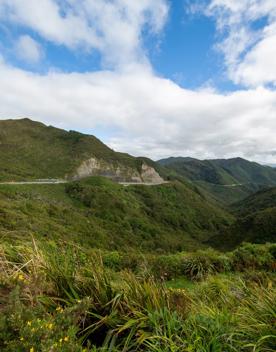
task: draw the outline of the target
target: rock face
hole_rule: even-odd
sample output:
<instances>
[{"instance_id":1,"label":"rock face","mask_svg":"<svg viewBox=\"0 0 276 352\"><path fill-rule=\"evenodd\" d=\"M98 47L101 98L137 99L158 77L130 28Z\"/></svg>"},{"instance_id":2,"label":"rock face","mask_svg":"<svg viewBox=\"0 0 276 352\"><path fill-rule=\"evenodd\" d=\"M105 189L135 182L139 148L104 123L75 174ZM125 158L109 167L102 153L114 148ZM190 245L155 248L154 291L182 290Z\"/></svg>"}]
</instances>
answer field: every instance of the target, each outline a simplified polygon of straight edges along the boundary
<instances>
[{"instance_id":1,"label":"rock face","mask_svg":"<svg viewBox=\"0 0 276 352\"><path fill-rule=\"evenodd\" d=\"M72 178L75 180L80 179L91 176L104 176L110 178L115 181L119 182L154 183L161 183L164 181L156 171L153 167L148 166L147 164L143 163L140 172L136 169L119 164L110 163L93 157L89 159L84 161L77 169Z\"/></svg>"},{"instance_id":2,"label":"rock face","mask_svg":"<svg viewBox=\"0 0 276 352\"><path fill-rule=\"evenodd\" d=\"M142 165L141 172L141 176L142 182L149 183L160 183L164 182L164 181L153 167L148 166L147 164L143 163Z\"/></svg>"}]
</instances>

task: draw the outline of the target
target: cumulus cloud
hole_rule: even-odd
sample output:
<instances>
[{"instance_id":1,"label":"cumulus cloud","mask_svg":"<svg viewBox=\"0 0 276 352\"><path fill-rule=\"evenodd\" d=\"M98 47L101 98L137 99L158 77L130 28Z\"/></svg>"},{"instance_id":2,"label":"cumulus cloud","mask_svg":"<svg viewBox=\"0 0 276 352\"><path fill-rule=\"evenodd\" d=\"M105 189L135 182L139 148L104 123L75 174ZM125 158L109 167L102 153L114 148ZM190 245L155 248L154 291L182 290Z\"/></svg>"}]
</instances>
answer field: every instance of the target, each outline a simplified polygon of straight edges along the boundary
<instances>
[{"instance_id":1,"label":"cumulus cloud","mask_svg":"<svg viewBox=\"0 0 276 352\"><path fill-rule=\"evenodd\" d=\"M31 37L28 35L23 35L21 36L20 36L15 45L15 50L17 57L21 58L23 60L29 63L38 63L41 59L43 55L43 51L41 45Z\"/></svg>"},{"instance_id":2,"label":"cumulus cloud","mask_svg":"<svg viewBox=\"0 0 276 352\"><path fill-rule=\"evenodd\" d=\"M235 92L226 95L205 91L192 91L183 89L171 81L154 75L142 66L124 74L108 71L89 73L76 73L68 74L53 72L46 75L39 75L0 64L1 83L0 90L0 104L3 118L29 116L53 125L69 129L75 128L92 131L98 127L118 130L116 137L104 141L117 150L158 158L171 155L189 155L202 158L207 157L227 157L238 155L261 161L273 161L272 150L276 149L275 131L276 127L276 92L263 88Z\"/></svg>"},{"instance_id":3,"label":"cumulus cloud","mask_svg":"<svg viewBox=\"0 0 276 352\"><path fill-rule=\"evenodd\" d=\"M205 14L213 17L216 21L218 30L225 36L222 42L218 44L218 48L224 55L229 77L236 83L253 87L261 85L276 85L276 4L275 0L212 0L205 10ZM264 24L258 26L262 20Z\"/></svg>"},{"instance_id":4,"label":"cumulus cloud","mask_svg":"<svg viewBox=\"0 0 276 352\"><path fill-rule=\"evenodd\" d=\"M29 27L47 40L59 45L63 45L73 50L81 48L88 50L99 50L103 56L105 63L112 66L120 66L135 62L146 62L147 59L142 48L142 31L146 29L150 32L157 33L162 29L166 21L168 10L168 5L166 0L141 0L137 1L121 0L115 0L111 1L107 0L66 0L62 1L56 0L30 0L26 1L18 0L0 0L0 19L7 23L14 23Z\"/></svg>"}]
</instances>

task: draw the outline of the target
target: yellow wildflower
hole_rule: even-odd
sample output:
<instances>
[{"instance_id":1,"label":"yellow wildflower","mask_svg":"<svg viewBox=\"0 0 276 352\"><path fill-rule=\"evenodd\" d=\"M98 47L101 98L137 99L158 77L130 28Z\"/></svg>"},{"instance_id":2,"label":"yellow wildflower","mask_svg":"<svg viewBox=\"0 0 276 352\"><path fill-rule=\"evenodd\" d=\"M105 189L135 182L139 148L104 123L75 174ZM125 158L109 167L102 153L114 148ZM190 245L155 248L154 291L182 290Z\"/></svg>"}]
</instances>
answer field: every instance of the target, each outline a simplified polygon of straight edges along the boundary
<instances>
[{"instance_id":1,"label":"yellow wildflower","mask_svg":"<svg viewBox=\"0 0 276 352\"><path fill-rule=\"evenodd\" d=\"M49 330L52 330L53 328L53 324L51 323L50 322L47 326Z\"/></svg>"},{"instance_id":2,"label":"yellow wildflower","mask_svg":"<svg viewBox=\"0 0 276 352\"><path fill-rule=\"evenodd\" d=\"M21 336L20 341L24 341L24 337L22 337Z\"/></svg>"},{"instance_id":3,"label":"yellow wildflower","mask_svg":"<svg viewBox=\"0 0 276 352\"><path fill-rule=\"evenodd\" d=\"M35 351L33 346L32 348L31 346L30 351L30 352L34 352Z\"/></svg>"},{"instance_id":4,"label":"yellow wildflower","mask_svg":"<svg viewBox=\"0 0 276 352\"><path fill-rule=\"evenodd\" d=\"M25 280L24 279L24 276L21 274L18 275L18 280L21 281Z\"/></svg>"},{"instance_id":5,"label":"yellow wildflower","mask_svg":"<svg viewBox=\"0 0 276 352\"><path fill-rule=\"evenodd\" d=\"M59 341L61 344L63 340L61 337Z\"/></svg>"},{"instance_id":6,"label":"yellow wildflower","mask_svg":"<svg viewBox=\"0 0 276 352\"><path fill-rule=\"evenodd\" d=\"M31 326L32 322L31 324L31 321L28 321L27 324L29 326Z\"/></svg>"},{"instance_id":7,"label":"yellow wildflower","mask_svg":"<svg viewBox=\"0 0 276 352\"><path fill-rule=\"evenodd\" d=\"M64 336L64 341L66 341L66 343L69 339L69 337L67 335L65 338Z\"/></svg>"}]
</instances>

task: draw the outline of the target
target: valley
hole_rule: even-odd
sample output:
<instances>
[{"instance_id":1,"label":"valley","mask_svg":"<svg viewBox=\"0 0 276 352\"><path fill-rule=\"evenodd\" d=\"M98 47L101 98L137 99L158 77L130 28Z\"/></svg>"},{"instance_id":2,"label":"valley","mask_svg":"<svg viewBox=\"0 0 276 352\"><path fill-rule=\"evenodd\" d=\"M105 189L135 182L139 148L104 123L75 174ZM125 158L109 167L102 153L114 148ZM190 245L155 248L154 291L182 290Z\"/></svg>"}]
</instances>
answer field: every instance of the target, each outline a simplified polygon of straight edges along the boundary
<instances>
[{"instance_id":1,"label":"valley","mask_svg":"<svg viewBox=\"0 0 276 352\"><path fill-rule=\"evenodd\" d=\"M174 158L158 161L117 152L108 147L95 137L72 131L66 131L26 119L0 121L0 312L0 349L6 352L16 351L113 352L148 352L273 351L275 326L276 214L276 169L239 158L211 160L200 160L189 158Z\"/></svg>"}]
</instances>

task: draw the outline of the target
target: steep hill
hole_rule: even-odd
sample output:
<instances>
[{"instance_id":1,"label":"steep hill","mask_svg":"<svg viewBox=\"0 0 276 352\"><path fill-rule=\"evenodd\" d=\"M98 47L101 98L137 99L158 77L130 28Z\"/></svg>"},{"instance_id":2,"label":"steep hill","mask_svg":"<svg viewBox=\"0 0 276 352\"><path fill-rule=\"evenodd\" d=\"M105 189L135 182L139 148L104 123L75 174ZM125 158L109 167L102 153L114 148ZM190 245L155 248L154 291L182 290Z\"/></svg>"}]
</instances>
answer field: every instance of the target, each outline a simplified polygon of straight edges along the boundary
<instances>
[{"instance_id":1,"label":"steep hill","mask_svg":"<svg viewBox=\"0 0 276 352\"><path fill-rule=\"evenodd\" d=\"M94 136L82 134L74 131L67 131L49 126L27 119L22 119L18 120L0 120L0 180L22 180L56 178L66 178L70 179L86 177L92 175L103 175L119 181L150 182L160 181L160 177L153 167L154 163L152 161L150 166L141 158L135 158L127 154L119 153L114 151L105 145Z\"/></svg>"},{"instance_id":2,"label":"steep hill","mask_svg":"<svg viewBox=\"0 0 276 352\"><path fill-rule=\"evenodd\" d=\"M218 236L216 235L209 243L225 249L233 248L243 242L263 243L267 242L276 243L276 188L270 188L258 192L237 203L233 204L231 208L233 212L237 217L236 221L227 229Z\"/></svg>"},{"instance_id":3,"label":"steep hill","mask_svg":"<svg viewBox=\"0 0 276 352\"><path fill-rule=\"evenodd\" d=\"M201 160L190 158L179 158L171 158L160 160L159 164L173 170L179 174L192 181L197 183L201 187L211 194L217 199L225 204L229 204L245 198L249 195L265 187L276 185L276 170L268 166L264 166L254 162L251 162L241 158L206 160Z\"/></svg>"},{"instance_id":4,"label":"steep hill","mask_svg":"<svg viewBox=\"0 0 276 352\"><path fill-rule=\"evenodd\" d=\"M239 216L245 216L270 208L276 208L276 187L272 187L274 188L270 188L259 191L241 201L234 204L232 206L233 211Z\"/></svg>"},{"instance_id":5,"label":"steep hill","mask_svg":"<svg viewBox=\"0 0 276 352\"><path fill-rule=\"evenodd\" d=\"M222 209L211 204L202 196L180 182L174 182L167 184L148 187L141 185L124 187L105 178L99 177L94 177L66 184L46 185L0 185L0 232L2 236L8 236L12 239L28 237L32 234L50 239L64 239L90 246L109 249L122 249L133 248L145 251L167 251L188 250L203 247L202 243L233 222L233 217Z\"/></svg>"}]
</instances>

